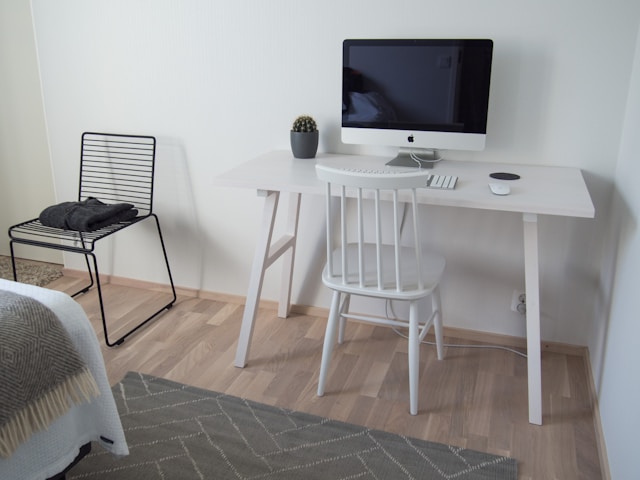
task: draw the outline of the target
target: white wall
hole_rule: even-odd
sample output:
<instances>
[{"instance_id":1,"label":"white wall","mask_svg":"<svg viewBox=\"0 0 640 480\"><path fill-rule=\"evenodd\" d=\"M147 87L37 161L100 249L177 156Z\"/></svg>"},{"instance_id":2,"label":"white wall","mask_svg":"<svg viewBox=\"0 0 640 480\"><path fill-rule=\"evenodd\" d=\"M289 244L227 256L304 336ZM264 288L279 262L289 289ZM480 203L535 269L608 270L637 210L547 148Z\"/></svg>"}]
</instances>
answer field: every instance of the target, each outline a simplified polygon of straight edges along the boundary
<instances>
[{"instance_id":1,"label":"white wall","mask_svg":"<svg viewBox=\"0 0 640 480\"><path fill-rule=\"evenodd\" d=\"M638 294L638 273L640 269L640 233L638 229L638 218L640 214L640 190L637 186L637 180L640 176L640 139L637 134L640 129L640 34L639 30L632 78L621 146L615 177L616 186L612 211L611 234L608 251L614 252L615 267L607 278L615 285L608 322L604 316L601 326L601 334L596 337L601 343L591 351L601 351L596 371L599 388L600 409L609 458L612 478L617 479L637 478L639 470L635 461L637 435L640 430L640 417L637 413L637 408L640 403L640 386L635 375L639 364L637 352L638 339L640 335L640 325L637 320L640 309L640 298Z\"/></svg>"},{"instance_id":2,"label":"white wall","mask_svg":"<svg viewBox=\"0 0 640 480\"><path fill-rule=\"evenodd\" d=\"M596 220L541 219L541 286L544 339L587 345L593 325L593 300L598 288L602 237L629 81L639 6L625 1L506 2L501 0L440 2L423 0L343 2L144 0L32 0L57 196L60 201L74 195L78 140L84 129L155 134L160 142L156 209L163 221L176 281L181 286L244 295L262 202L253 192L211 187L214 175L272 148L287 148L290 121L301 112L316 116L321 130L322 151L355 151L339 142L341 40L348 37L489 37L495 39L494 68L486 152L475 154L450 153L449 158L578 166L583 169L598 212ZM520 217L433 207L430 211L434 247L442 249L449 261L443 301L448 325L523 336L524 319L509 310L512 290L523 285ZM318 279L322 260L317 256L322 226L315 222L320 199L303 199L300 243L293 301L300 304L327 305L327 296ZM120 245L112 267L114 274L154 281L162 278L126 245ZM275 271L265 281L264 298L277 298Z\"/></svg>"},{"instance_id":3,"label":"white wall","mask_svg":"<svg viewBox=\"0 0 640 480\"><path fill-rule=\"evenodd\" d=\"M29 0L3 0L0 4L0 87L0 230L0 255L9 255L9 241L6 232L9 226L36 216L46 206L54 202L52 174L45 125L30 5ZM21 248L19 253L32 258L62 263L61 253L49 250Z\"/></svg>"}]
</instances>

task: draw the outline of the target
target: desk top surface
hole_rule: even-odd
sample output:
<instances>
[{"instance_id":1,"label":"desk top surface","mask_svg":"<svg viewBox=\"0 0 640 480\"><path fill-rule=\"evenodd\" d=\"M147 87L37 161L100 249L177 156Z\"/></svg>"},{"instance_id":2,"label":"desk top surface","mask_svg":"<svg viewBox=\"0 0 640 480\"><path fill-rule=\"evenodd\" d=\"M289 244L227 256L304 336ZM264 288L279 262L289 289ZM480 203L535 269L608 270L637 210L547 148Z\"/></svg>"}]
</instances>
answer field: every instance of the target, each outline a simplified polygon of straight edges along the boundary
<instances>
[{"instance_id":1,"label":"desk top surface","mask_svg":"<svg viewBox=\"0 0 640 480\"><path fill-rule=\"evenodd\" d=\"M419 190L419 202L426 204L526 213L592 218L595 214L594 207L580 169L567 167L561 167L503 164L469 161L443 160L432 169L433 173L441 175L457 175L458 179L455 189L447 190L425 188ZM219 186L248 188L261 190L323 195L325 191L323 183L316 178L315 167L316 163L338 164L358 168L392 168L403 171L403 167L384 167L387 157L319 153L315 159L297 159L287 150L269 152L246 162L216 177L214 183ZM509 184L512 193L505 196L498 196L491 193L487 185L492 182ZM494 172L507 172L519 174L521 179L509 181L494 180L488 176Z\"/></svg>"}]
</instances>

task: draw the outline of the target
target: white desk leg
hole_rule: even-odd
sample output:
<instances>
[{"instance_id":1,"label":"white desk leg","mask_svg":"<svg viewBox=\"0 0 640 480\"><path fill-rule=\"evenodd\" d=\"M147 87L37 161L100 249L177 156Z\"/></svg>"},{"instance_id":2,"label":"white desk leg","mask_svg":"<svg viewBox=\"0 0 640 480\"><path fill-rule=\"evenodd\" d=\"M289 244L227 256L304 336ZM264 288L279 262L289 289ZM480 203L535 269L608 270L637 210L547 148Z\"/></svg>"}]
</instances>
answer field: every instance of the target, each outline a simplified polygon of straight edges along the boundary
<instances>
[{"instance_id":1,"label":"white desk leg","mask_svg":"<svg viewBox=\"0 0 640 480\"><path fill-rule=\"evenodd\" d=\"M524 234L525 278L526 302L526 323L527 345L528 381L529 422L533 424L542 425L541 363L539 285L538 241L537 220L537 214L523 214Z\"/></svg>"},{"instance_id":2,"label":"white desk leg","mask_svg":"<svg viewBox=\"0 0 640 480\"><path fill-rule=\"evenodd\" d=\"M286 253L284 253L282 271L278 316L282 318L286 318L290 310L292 285L292 280L294 265L296 244L300 205L301 193L291 193L290 196L288 217L286 231L286 235L290 240L287 246Z\"/></svg>"},{"instance_id":3,"label":"white desk leg","mask_svg":"<svg viewBox=\"0 0 640 480\"><path fill-rule=\"evenodd\" d=\"M279 191L258 191L259 195L266 196L261 227L258 236L252 268L238 343L234 366L242 368L246 365L258 306L265 272L269 265L268 261L269 251L277 210L279 198Z\"/></svg>"}]
</instances>

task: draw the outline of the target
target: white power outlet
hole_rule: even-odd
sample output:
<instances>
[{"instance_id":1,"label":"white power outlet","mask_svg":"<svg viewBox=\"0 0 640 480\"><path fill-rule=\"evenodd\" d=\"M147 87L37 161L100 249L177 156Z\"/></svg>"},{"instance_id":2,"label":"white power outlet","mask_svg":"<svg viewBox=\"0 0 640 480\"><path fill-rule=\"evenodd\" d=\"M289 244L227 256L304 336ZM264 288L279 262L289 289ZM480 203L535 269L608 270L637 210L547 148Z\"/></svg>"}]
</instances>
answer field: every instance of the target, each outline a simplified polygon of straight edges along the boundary
<instances>
[{"instance_id":1,"label":"white power outlet","mask_svg":"<svg viewBox=\"0 0 640 480\"><path fill-rule=\"evenodd\" d=\"M526 296L524 292L518 290L514 290L512 295L511 306L511 310L517 313L524 314L526 313Z\"/></svg>"}]
</instances>

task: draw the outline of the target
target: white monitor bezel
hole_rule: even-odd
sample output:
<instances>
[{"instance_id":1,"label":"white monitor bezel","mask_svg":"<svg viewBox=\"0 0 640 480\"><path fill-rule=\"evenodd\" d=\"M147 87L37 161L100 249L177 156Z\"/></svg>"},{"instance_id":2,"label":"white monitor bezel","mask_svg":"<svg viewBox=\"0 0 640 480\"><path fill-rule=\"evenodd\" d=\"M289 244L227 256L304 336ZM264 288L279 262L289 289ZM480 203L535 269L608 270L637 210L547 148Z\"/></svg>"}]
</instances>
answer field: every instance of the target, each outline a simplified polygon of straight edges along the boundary
<instances>
[{"instance_id":1,"label":"white monitor bezel","mask_svg":"<svg viewBox=\"0 0 640 480\"><path fill-rule=\"evenodd\" d=\"M435 150L461 150L480 151L484 150L486 141L486 134L476 133L421 131L369 128L341 127L341 136L343 143L350 144L377 145L381 146Z\"/></svg>"}]
</instances>

